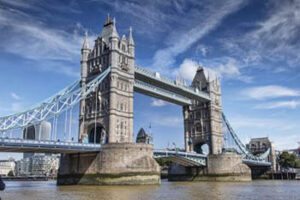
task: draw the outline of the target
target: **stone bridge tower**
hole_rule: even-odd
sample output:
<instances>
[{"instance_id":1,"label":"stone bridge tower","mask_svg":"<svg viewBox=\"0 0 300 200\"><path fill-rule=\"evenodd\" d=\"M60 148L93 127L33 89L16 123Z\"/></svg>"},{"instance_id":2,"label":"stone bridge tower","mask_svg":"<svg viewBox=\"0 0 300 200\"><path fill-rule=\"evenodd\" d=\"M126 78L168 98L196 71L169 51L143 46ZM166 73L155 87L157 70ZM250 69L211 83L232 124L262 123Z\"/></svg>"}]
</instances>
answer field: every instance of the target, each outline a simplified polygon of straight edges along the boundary
<instances>
[{"instance_id":1,"label":"stone bridge tower","mask_svg":"<svg viewBox=\"0 0 300 200\"><path fill-rule=\"evenodd\" d=\"M184 120L185 142L185 148L187 152L195 151L202 154L202 146L206 143L209 147L209 154L221 154L222 152L223 141L222 126L222 113L221 92L220 83L218 79L211 81L205 76L203 68L199 67L191 85L198 90L208 92L212 101L206 102L193 101L193 106L184 106L183 109Z\"/></svg>"},{"instance_id":2,"label":"stone bridge tower","mask_svg":"<svg viewBox=\"0 0 300 200\"><path fill-rule=\"evenodd\" d=\"M106 69L111 66L111 71L94 92L86 98L80 102L79 127L79 141L87 143L101 143L101 152L92 152L71 154L64 154L61 156L57 182L59 185L70 184L122 185L135 184L158 184L160 181L160 168L153 157L153 145L149 144L133 143L133 97L135 54L135 47L131 27L129 30L129 36L127 40L124 35L120 38L116 29L116 22L108 16L103 28L100 36L96 38L93 49L89 49L87 36L82 47L81 72L81 84L84 85L90 81Z\"/></svg>"},{"instance_id":3,"label":"stone bridge tower","mask_svg":"<svg viewBox=\"0 0 300 200\"><path fill-rule=\"evenodd\" d=\"M89 49L87 38L85 40L82 48L81 75L81 84L83 85L90 81L110 66L111 72L98 87L96 91L90 95L85 99L81 101L79 123L80 129L79 140L83 142L96 143L126 143L133 142L133 95L134 77L135 55L135 47L131 27L129 30L129 36L127 40L124 34L120 39L116 27L116 21L112 19L108 16L100 36L96 38L93 49Z\"/></svg>"}]
</instances>

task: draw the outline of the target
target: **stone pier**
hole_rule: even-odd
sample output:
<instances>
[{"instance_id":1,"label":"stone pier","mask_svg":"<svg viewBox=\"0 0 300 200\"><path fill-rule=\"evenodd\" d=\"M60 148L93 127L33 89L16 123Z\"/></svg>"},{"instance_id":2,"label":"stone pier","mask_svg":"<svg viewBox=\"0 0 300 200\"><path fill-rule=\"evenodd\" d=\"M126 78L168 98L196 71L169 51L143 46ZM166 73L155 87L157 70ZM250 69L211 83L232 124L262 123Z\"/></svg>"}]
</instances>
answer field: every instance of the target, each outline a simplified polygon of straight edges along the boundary
<instances>
[{"instance_id":1,"label":"stone pier","mask_svg":"<svg viewBox=\"0 0 300 200\"><path fill-rule=\"evenodd\" d=\"M170 171L169 169L168 180L171 181L251 181L251 172L250 168L246 165L242 163L242 159L240 155L232 154L220 154L218 155L209 155L207 159L207 167L186 167L176 164L172 164Z\"/></svg>"},{"instance_id":2,"label":"stone pier","mask_svg":"<svg viewBox=\"0 0 300 200\"><path fill-rule=\"evenodd\" d=\"M150 184L160 184L160 168L153 157L153 146L149 144L119 143L102 144L101 152L89 153L67 154L62 155L58 174L57 183L59 185L73 185L77 184L86 185L127 185Z\"/></svg>"}]
</instances>

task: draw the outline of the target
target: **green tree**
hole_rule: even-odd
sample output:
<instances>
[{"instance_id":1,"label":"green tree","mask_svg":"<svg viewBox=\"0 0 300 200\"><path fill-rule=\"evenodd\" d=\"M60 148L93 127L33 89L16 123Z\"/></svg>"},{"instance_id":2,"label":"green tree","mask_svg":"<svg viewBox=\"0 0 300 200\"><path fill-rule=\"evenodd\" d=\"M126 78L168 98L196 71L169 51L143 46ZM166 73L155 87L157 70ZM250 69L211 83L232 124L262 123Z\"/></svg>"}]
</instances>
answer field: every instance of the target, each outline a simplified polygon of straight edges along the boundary
<instances>
[{"instance_id":1,"label":"green tree","mask_svg":"<svg viewBox=\"0 0 300 200\"><path fill-rule=\"evenodd\" d=\"M157 163L161 166L168 166L168 168L171 164L171 162L163 158L156 158Z\"/></svg>"},{"instance_id":2,"label":"green tree","mask_svg":"<svg viewBox=\"0 0 300 200\"><path fill-rule=\"evenodd\" d=\"M282 152L279 157L279 162L280 166L284 168L288 168L290 167L295 168L300 166L299 164L300 164L299 160L297 160L296 154L290 154L287 152Z\"/></svg>"},{"instance_id":3,"label":"green tree","mask_svg":"<svg viewBox=\"0 0 300 200\"><path fill-rule=\"evenodd\" d=\"M14 176L14 174L12 170L11 169L8 173L8 176Z\"/></svg>"}]
</instances>

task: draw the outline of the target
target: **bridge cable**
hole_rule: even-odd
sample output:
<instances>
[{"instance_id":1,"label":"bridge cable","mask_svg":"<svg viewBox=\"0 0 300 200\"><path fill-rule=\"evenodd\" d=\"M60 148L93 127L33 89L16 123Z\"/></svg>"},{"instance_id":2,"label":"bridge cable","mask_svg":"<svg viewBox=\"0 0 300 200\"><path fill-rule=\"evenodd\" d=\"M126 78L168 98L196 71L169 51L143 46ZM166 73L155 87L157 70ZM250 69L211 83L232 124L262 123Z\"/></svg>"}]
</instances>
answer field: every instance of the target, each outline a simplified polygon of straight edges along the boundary
<instances>
[{"instance_id":1,"label":"bridge cable","mask_svg":"<svg viewBox=\"0 0 300 200\"><path fill-rule=\"evenodd\" d=\"M41 139L41 133L42 127L42 123L40 121L39 134L39 142Z\"/></svg>"},{"instance_id":2,"label":"bridge cable","mask_svg":"<svg viewBox=\"0 0 300 200\"><path fill-rule=\"evenodd\" d=\"M24 140L25 139L27 139L28 131L28 127L25 127L25 134L26 135L22 136ZM25 137L26 138L24 138L24 137Z\"/></svg>"},{"instance_id":3,"label":"bridge cable","mask_svg":"<svg viewBox=\"0 0 300 200\"><path fill-rule=\"evenodd\" d=\"M73 107L71 107L70 110L69 126L69 132L68 137L68 141L71 141L71 137L72 125L72 113Z\"/></svg>"},{"instance_id":4,"label":"bridge cable","mask_svg":"<svg viewBox=\"0 0 300 200\"><path fill-rule=\"evenodd\" d=\"M65 112L65 120L64 133L64 142L66 140L67 128L67 109Z\"/></svg>"},{"instance_id":5,"label":"bridge cable","mask_svg":"<svg viewBox=\"0 0 300 200\"><path fill-rule=\"evenodd\" d=\"M98 107L98 104L97 106L98 102L98 96L97 98L98 92L98 85L96 88L95 96L96 100L95 98L95 105L96 103L95 108L95 120L94 135L94 145L96 142L96 129L97 115L98 111L97 113L98 109L97 111Z\"/></svg>"},{"instance_id":6,"label":"bridge cable","mask_svg":"<svg viewBox=\"0 0 300 200\"><path fill-rule=\"evenodd\" d=\"M57 135L57 122L58 124L57 120L57 116L55 113L54 118L54 123L53 132L53 136L52 137L54 141L56 141Z\"/></svg>"}]
</instances>

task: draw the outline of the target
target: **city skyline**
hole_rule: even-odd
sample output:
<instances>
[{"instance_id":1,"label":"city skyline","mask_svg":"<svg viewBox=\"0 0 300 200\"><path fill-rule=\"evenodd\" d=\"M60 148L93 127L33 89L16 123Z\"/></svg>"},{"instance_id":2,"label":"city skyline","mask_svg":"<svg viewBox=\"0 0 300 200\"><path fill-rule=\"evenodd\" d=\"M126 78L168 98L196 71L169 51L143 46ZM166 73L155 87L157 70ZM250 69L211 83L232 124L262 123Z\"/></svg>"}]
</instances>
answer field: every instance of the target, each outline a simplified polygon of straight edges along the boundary
<instances>
[{"instance_id":1,"label":"city skyline","mask_svg":"<svg viewBox=\"0 0 300 200\"><path fill-rule=\"evenodd\" d=\"M268 136L278 149L296 148L299 137L297 119L299 115L300 95L297 80L299 73L299 39L297 35L300 30L297 18L299 4L288 1L284 4L268 3L257 1L230 1L225 4L221 1L201 3L194 1L171 3L157 1L144 6L137 2L122 2L114 1L110 3L99 1L73 2L75 1L58 2L52 6L47 2L35 1L28 2L0 0L0 27L2 31L1 36L0 64L2 72L0 76L0 94L11 94L0 98L0 116L24 109L52 95L80 77L80 51L85 31L89 31L90 45L99 34L108 13L116 18L119 35L128 34L128 29L132 25L136 48L136 64L161 73L173 79L179 74L188 82L190 82L199 64L209 71L210 77L220 76L222 83L222 94L223 108L233 127L244 142L248 142L250 138ZM134 131L135 135L141 126L147 129L151 122L155 146L159 148L166 147L167 143L175 142L178 146L183 147L183 124L181 107L135 93L134 118ZM47 92L41 89L47 84ZM196 5L198 9L193 9ZM287 19L290 23L286 24Z\"/></svg>"}]
</instances>

